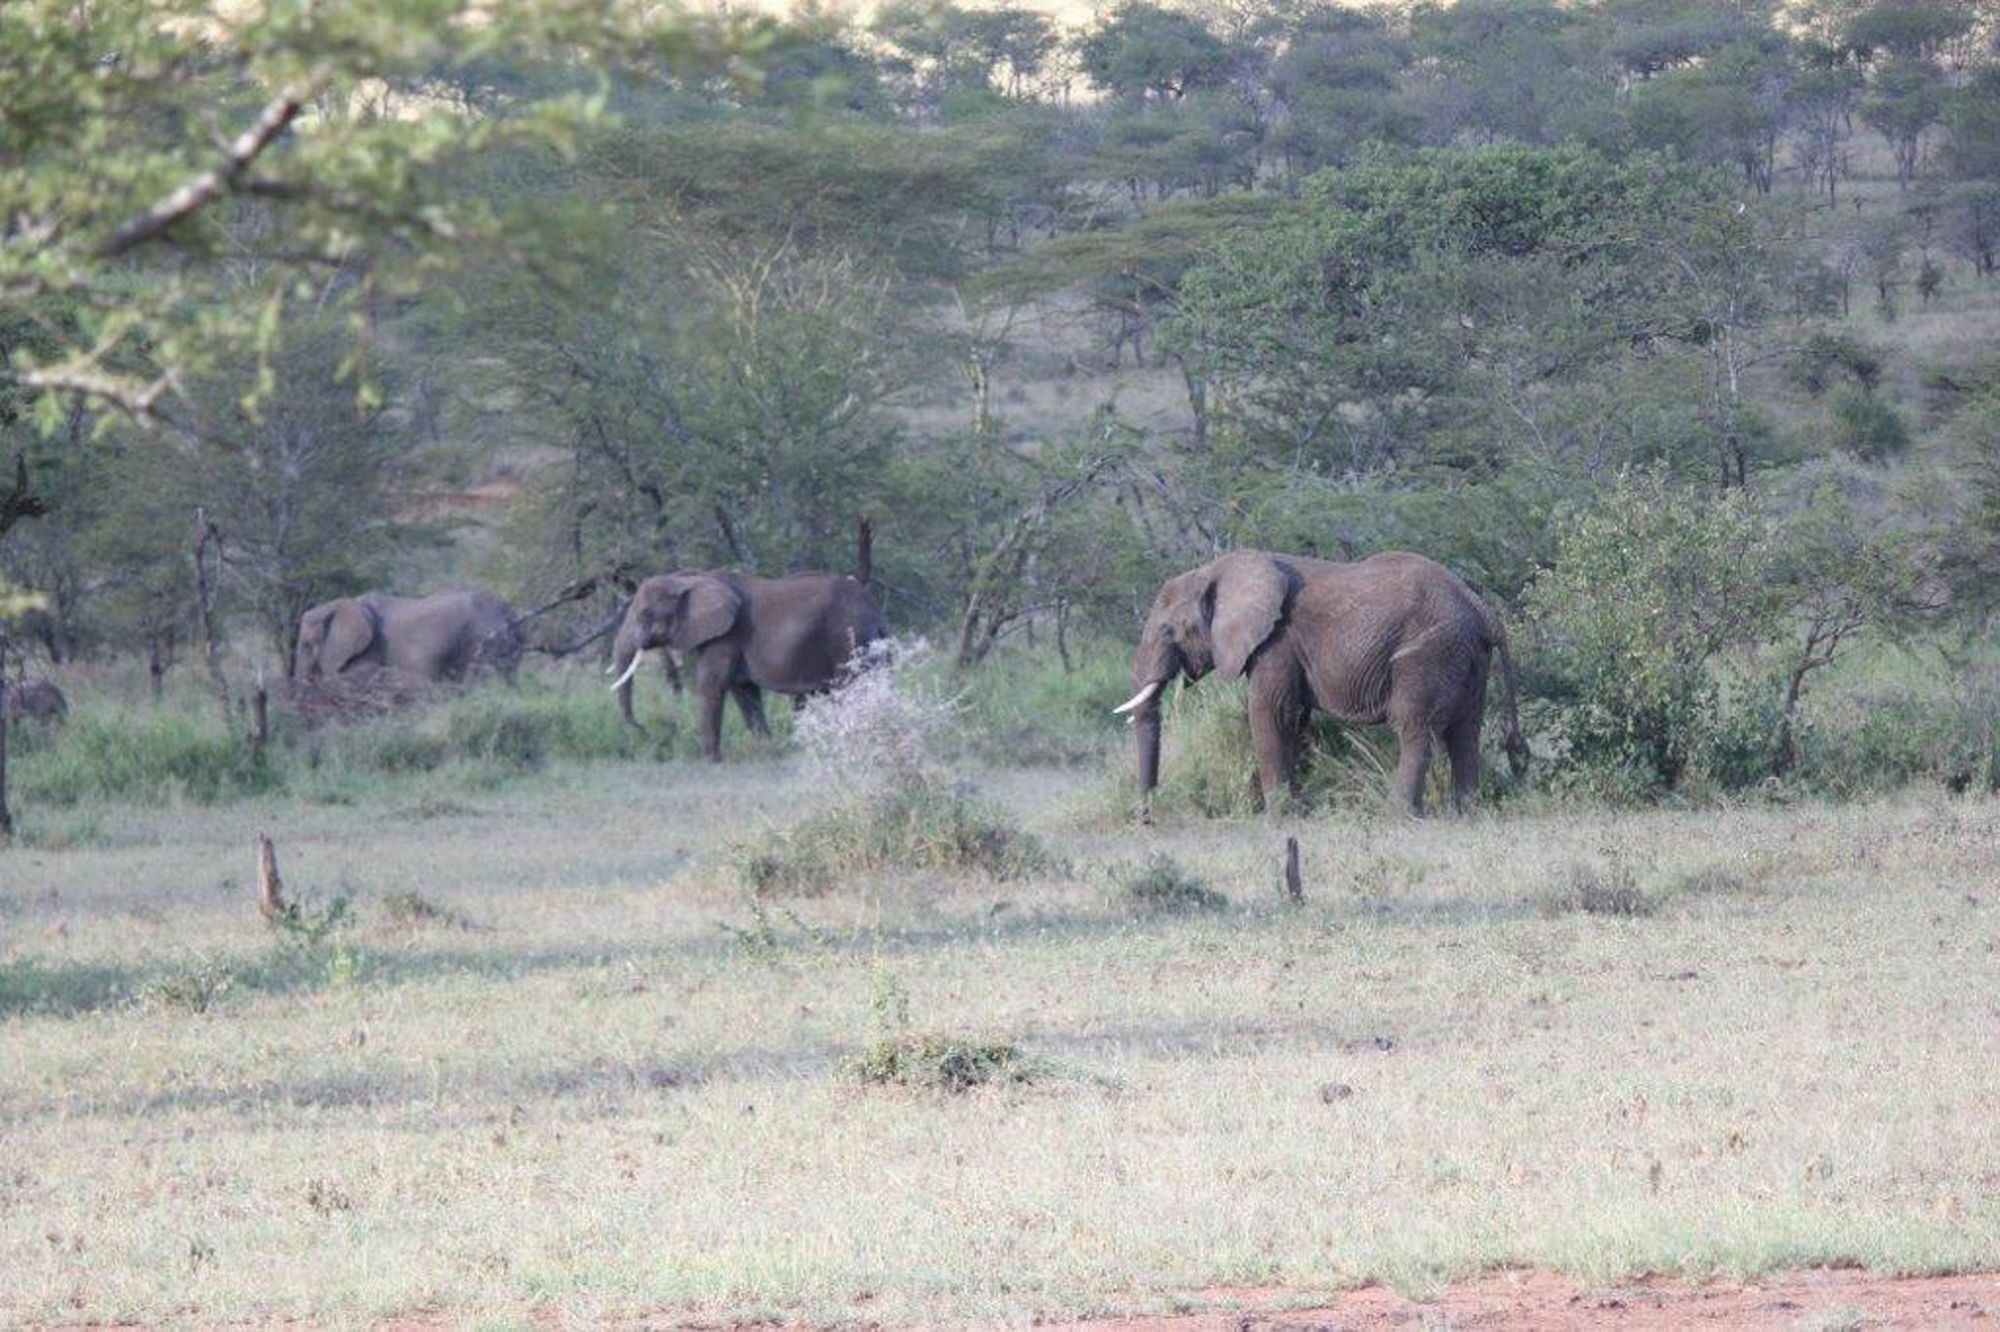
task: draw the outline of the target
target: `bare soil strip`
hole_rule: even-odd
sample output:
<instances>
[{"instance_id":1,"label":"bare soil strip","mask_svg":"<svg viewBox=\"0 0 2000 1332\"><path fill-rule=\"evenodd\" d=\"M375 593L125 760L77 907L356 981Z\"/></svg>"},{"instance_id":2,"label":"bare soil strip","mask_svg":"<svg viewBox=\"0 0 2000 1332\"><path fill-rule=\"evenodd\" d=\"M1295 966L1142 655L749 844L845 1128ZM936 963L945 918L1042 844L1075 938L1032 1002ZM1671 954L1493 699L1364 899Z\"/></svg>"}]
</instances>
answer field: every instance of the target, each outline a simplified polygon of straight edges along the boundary
<instances>
[{"instance_id":1,"label":"bare soil strip","mask_svg":"<svg viewBox=\"0 0 2000 1332\"><path fill-rule=\"evenodd\" d=\"M1775 1275L1749 1283L1725 1282L1695 1285L1672 1281L1639 1280L1604 1288L1586 1287L1566 1278L1542 1272L1505 1272L1450 1288L1434 1300L1416 1301L1379 1286L1356 1290L1322 1307L1287 1309L1283 1291L1203 1292L1199 1303L1229 1306L1225 1312L1102 1319L1054 1325L1064 1332L1304 1332L1308 1329L1434 1328L1560 1332L1565 1329L1810 1328L1925 1329L1993 1328L2000 1325L2000 1275L1894 1278L1853 1271L1816 1271Z\"/></svg>"}]
</instances>

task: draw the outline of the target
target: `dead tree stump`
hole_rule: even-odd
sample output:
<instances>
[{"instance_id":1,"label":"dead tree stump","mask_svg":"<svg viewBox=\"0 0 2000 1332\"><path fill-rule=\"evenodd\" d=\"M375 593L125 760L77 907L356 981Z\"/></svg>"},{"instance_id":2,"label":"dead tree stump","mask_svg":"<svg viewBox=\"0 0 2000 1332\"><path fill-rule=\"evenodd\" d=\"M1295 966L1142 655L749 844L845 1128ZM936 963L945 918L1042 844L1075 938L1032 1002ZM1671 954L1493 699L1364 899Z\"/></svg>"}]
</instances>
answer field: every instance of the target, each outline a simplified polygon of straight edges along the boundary
<instances>
[{"instance_id":1,"label":"dead tree stump","mask_svg":"<svg viewBox=\"0 0 2000 1332\"><path fill-rule=\"evenodd\" d=\"M273 842L267 834L259 833L256 844L258 908L265 919L272 920L291 917L292 910L285 900Z\"/></svg>"}]
</instances>

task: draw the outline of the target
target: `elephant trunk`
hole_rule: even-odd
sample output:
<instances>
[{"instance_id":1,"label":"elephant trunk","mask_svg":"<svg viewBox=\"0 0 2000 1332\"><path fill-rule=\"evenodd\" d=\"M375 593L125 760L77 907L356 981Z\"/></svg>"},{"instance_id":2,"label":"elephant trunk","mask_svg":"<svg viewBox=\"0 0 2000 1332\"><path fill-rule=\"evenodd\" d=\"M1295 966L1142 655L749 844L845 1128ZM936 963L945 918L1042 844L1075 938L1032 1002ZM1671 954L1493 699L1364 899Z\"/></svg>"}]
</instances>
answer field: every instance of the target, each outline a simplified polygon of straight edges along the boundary
<instances>
[{"instance_id":1,"label":"elephant trunk","mask_svg":"<svg viewBox=\"0 0 2000 1332\"><path fill-rule=\"evenodd\" d=\"M1138 757L1139 796L1143 803L1158 785L1161 744L1161 709L1157 694L1139 710L1134 720Z\"/></svg>"},{"instance_id":2,"label":"elephant trunk","mask_svg":"<svg viewBox=\"0 0 2000 1332\"><path fill-rule=\"evenodd\" d=\"M1134 662L1133 679L1136 691L1134 697L1115 711L1129 715L1134 726L1138 755L1138 786L1142 805L1158 785L1162 721L1161 698L1167 685L1181 670L1179 655L1149 624Z\"/></svg>"},{"instance_id":3,"label":"elephant trunk","mask_svg":"<svg viewBox=\"0 0 2000 1332\"><path fill-rule=\"evenodd\" d=\"M632 700L633 682L645 644L637 626L628 615L627 622L621 627L615 639L612 666L618 677L613 687L617 697L621 716L625 723L637 726Z\"/></svg>"}]
</instances>

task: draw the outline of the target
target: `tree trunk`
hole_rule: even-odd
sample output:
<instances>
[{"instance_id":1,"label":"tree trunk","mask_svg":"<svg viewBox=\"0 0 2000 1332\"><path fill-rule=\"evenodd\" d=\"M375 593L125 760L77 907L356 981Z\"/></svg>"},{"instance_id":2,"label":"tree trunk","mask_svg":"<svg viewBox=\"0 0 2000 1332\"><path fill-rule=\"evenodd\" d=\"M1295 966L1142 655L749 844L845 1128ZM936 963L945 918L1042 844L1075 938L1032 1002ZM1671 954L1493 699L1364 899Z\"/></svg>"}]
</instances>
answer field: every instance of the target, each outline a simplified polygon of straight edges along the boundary
<instances>
[{"instance_id":1,"label":"tree trunk","mask_svg":"<svg viewBox=\"0 0 2000 1332\"><path fill-rule=\"evenodd\" d=\"M231 702L214 621L214 588L210 575L209 550L214 545L219 556L220 534L207 517L205 509L197 507L193 543L197 625L203 637L210 685L220 707L225 727L230 723Z\"/></svg>"},{"instance_id":2,"label":"tree trunk","mask_svg":"<svg viewBox=\"0 0 2000 1332\"><path fill-rule=\"evenodd\" d=\"M9 641L5 623L0 621L0 842L11 840L14 824L8 801L7 780L7 758L9 719L8 714L10 710L5 697L5 680Z\"/></svg>"}]
</instances>

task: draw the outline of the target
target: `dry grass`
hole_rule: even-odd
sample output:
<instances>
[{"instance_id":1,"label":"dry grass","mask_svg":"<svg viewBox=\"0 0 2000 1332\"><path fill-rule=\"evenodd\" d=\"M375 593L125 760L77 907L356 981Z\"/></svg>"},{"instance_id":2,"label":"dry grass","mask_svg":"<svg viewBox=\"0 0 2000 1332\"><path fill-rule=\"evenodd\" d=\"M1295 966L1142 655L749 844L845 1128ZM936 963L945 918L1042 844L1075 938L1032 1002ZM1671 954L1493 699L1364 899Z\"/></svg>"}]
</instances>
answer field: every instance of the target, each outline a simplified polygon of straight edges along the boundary
<instances>
[{"instance_id":1,"label":"dry grass","mask_svg":"<svg viewBox=\"0 0 2000 1332\"><path fill-rule=\"evenodd\" d=\"M1301 824L1308 907L1284 911L1274 894L1277 831L1249 821L1082 833L1062 813L1078 779L1048 772L987 773L980 785L1077 866L1055 882L867 875L758 919L753 948L726 854L744 818L783 819L814 797L788 769L761 764L558 768L432 818L400 819L402 795L342 808L101 809L91 845L0 853L0 1320L355 1318L427 1307L469 1320L553 1309L583 1320L642 1309L674 1317L923 1320L1162 1305L1216 1283L1283 1284L1310 1293L1378 1277L1413 1289L1502 1262L1550 1265L1588 1278L1853 1262L1899 1271L2000 1267L2000 1060L1993 995L2000 990L1999 804L1930 796L1856 807ZM895 974L908 1031L965 1033L1062 1068L1065 1076L941 1097L859 1087L839 1069L882 1034L874 1015L883 969ZM250 835L274 826L297 891L355 900L339 966L305 966L281 950L250 904ZM1105 871L1158 850L1238 905L1227 913L1139 914L1102 888ZM1647 917L1544 911L1544 895L1575 864L1628 865L1659 908ZM488 928L413 930L384 922L399 892ZM194 971L230 978L198 1004L158 1001Z\"/></svg>"}]
</instances>

